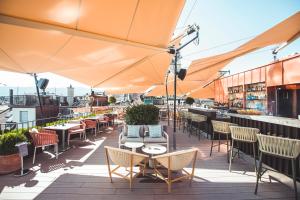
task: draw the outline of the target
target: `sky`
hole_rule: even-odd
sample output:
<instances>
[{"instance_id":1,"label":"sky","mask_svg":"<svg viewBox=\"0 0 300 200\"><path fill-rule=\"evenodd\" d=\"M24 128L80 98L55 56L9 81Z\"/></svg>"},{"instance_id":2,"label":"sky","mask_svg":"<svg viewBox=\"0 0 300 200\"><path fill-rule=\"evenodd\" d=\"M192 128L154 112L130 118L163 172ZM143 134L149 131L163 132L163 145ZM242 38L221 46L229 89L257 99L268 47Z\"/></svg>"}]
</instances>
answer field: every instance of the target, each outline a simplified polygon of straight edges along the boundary
<instances>
[{"instance_id":1,"label":"sky","mask_svg":"<svg viewBox=\"0 0 300 200\"><path fill-rule=\"evenodd\" d=\"M299 11L300 11L300 0L208 0L187 0L184 8L182 12L175 31L175 35L180 33L185 26L195 24L200 25L200 38L199 45L191 44L182 50L182 66L187 68L191 61L197 59L215 55L224 52L231 50L246 42L261 33ZM273 59L272 51L275 46L265 48L236 59L224 68L230 69L231 74L233 74L271 62ZM0 89L6 85L5 88L14 87L34 87L34 79L30 75L0 71ZM81 83L50 73L40 73L38 77L50 79L48 88L65 88L71 84L75 87L84 88L85 92L90 87ZM300 39L298 39L277 54L279 58L298 52L300 53ZM229 43L229 45L223 45Z\"/></svg>"}]
</instances>

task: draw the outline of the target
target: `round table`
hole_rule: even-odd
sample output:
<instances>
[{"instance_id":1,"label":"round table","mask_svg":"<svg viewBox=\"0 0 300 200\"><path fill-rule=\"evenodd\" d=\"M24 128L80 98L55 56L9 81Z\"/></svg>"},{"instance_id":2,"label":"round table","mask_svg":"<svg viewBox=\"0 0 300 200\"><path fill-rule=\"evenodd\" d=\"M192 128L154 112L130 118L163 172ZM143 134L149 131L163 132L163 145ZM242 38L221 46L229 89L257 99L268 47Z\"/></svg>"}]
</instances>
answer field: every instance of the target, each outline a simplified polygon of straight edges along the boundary
<instances>
[{"instance_id":1,"label":"round table","mask_svg":"<svg viewBox=\"0 0 300 200\"><path fill-rule=\"evenodd\" d=\"M143 152L149 154L152 158L152 156L162 154L166 152L167 150L168 149L164 146L156 144L149 144L145 145L146 146L142 148L142 150ZM149 167L153 168L154 167L153 160L151 159L149 159Z\"/></svg>"},{"instance_id":2,"label":"round table","mask_svg":"<svg viewBox=\"0 0 300 200\"><path fill-rule=\"evenodd\" d=\"M144 143L140 142L125 142L124 145L126 147L131 148L133 152L136 152L136 149L141 147L144 146Z\"/></svg>"}]
</instances>

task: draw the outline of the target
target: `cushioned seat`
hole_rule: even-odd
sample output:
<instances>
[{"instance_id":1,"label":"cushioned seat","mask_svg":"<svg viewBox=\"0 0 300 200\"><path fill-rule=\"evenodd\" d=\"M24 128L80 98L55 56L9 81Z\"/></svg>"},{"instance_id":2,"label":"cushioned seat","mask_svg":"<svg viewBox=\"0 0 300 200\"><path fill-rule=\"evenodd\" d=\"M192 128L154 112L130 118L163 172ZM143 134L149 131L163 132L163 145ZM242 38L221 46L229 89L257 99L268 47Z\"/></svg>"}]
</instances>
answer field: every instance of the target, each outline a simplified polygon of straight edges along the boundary
<instances>
[{"instance_id":1,"label":"cushioned seat","mask_svg":"<svg viewBox=\"0 0 300 200\"><path fill-rule=\"evenodd\" d=\"M123 136L121 140L121 143L124 144L126 142L142 142L143 144L143 138L141 137L137 138L133 138L125 136Z\"/></svg>"},{"instance_id":2,"label":"cushioned seat","mask_svg":"<svg viewBox=\"0 0 300 200\"><path fill-rule=\"evenodd\" d=\"M167 141L168 140L164 137L154 138L149 137L145 137L144 139L144 143L166 143Z\"/></svg>"}]
</instances>

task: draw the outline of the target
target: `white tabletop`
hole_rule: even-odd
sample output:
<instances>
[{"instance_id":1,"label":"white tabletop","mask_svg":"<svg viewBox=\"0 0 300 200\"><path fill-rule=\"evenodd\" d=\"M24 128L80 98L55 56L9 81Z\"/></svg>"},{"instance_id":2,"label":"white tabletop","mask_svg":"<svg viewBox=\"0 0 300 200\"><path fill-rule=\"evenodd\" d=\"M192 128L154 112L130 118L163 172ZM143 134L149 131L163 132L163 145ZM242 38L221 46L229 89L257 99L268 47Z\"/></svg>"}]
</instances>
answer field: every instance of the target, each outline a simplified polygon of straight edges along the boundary
<instances>
[{"instance_id":1,"label":"white tabletop","mask_svg":"<svg viewBox=\"0 0 300 200\"><path fill-rule=\"evenodd\" d=\"M166 152L167 150L168 149L164 146L156 144L147 144L149 145L144 145L146 146L142 148L142 151L148 154L156 155L158 154L162 154Z\"/></svg>"},{"instance_id":2,"label":"white tabletop","mask_svg":"<svg viewBox=\"0 0 300 200\"><path fill-rule=\"evenodd\" d=\"M73 128L79 126L79 124L76 124L72 123L74 124L68 123L63 124L65 125L58 124L60 125L55 125L44 127L44 129L57 130L67 130L71 128Z\"/></svg>"},{"instance_id":3,"label":"white tabletop","mask_svg":"<svg viewBox=\"0 0 300 200\"><path fill-rule=\"evenodd\" d=\"M104 115L96 115L98 116L94 116L86 118L84 119L93 120L99 120L104 119Z\"/></svg>"},{"instance_id":4,"label":"white tabletop","mask_svg":"<svg viewBox=\"0 0 300 200\"><path fill-rule=\"evenodd\" d=\"M144 144L145 143L137 142L125 142L124 145L125 146L129 148L139 148L143 146Z\"/></svg>"}]
</instances>

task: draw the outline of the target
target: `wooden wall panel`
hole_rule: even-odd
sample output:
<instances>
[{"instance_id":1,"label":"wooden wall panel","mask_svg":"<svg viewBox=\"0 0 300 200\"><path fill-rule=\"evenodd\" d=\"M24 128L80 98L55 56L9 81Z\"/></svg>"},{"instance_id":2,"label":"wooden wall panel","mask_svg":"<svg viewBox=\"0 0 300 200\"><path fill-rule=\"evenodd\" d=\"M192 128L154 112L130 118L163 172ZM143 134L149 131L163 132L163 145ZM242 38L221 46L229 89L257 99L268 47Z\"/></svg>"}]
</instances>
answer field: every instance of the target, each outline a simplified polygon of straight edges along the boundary
<instances>
[{"instance_id":1,"label":"wooden wall panel","mask_svg":"<svg viewBox=\"0 0 300 200\"><path fill-rule=\"evenodd\" d=\"M244 72L240 73L237 75L239 76L238 85L244 85L245 77L245 76Z\"/></svg>"},{"instance_id":2,"label":"wooden wall panel","mask_svg":"<svg viewBox=\"0 0 300 200\"><path fill-rule=\"evenodd\" d=\"M265 82L266 80L266 67L261 67L260 69L261 71L260 70L261 77L260 75L261 82Z\"/></svg>"},{"instance_id":3,"label":"wooden wall panel","mask_svg":"<svg viewBox=\"0 0 300 200\"><path fill-rule=\"evenodd\" d=\"M228 76L230 77L227 77L227 81L228 87L232 87L232 76Z\"/></svg>"},{"instance_id":4,"label":"wooden wall panel","mask_svg":"<svg viewBox=\"0 0 300 200\"><path fill-rule=\"evenodd\" d=\"M246 71L245 74L245 78L244 76L245 80L245 84L251 84L251 71Z\"/></svg>"},{"instance_id":5,"label":"wooden wall panel","mask_svg":"<svg viewBox=\"0 0 300 200\"><path fill-rule=\"evenodd\" d=\"M238 74L236 74L232 76L232 86L238 86L239 79Z\"/></svg>"},{"instance_id":6,"label":"wooden wall panel","mask_svg":"<svg viewBox=\"0 0 300 200\"><path fill-rule=\"evenodd\" d=\"M261 72L260 68L255 69L251 70L251 83L257 83L261 82L260 79L260 70Z\"/></svg>"},{"instance_id":7,"label":"wooden wall panel","mask_svg":"<svg viewBox=\"0 0 300 200\"><path fill-rule=\"evenodd\" d=\"M278 62L267 66L266 69L266 83L267 87L281 85L283 84L283 73L282 62Z\"/></svg>"},{"instance_id":8,"label":"wooden wall panel","mask_svg":"<svg viewBox=\"0 0 300 200\"><path fill-rule=\"evenodd\" d=\"M284 84L291 84L300 83L300 57L297 57L297 58L284 61L283 64L283 78Z\"/></svg>"}]
</instances>

